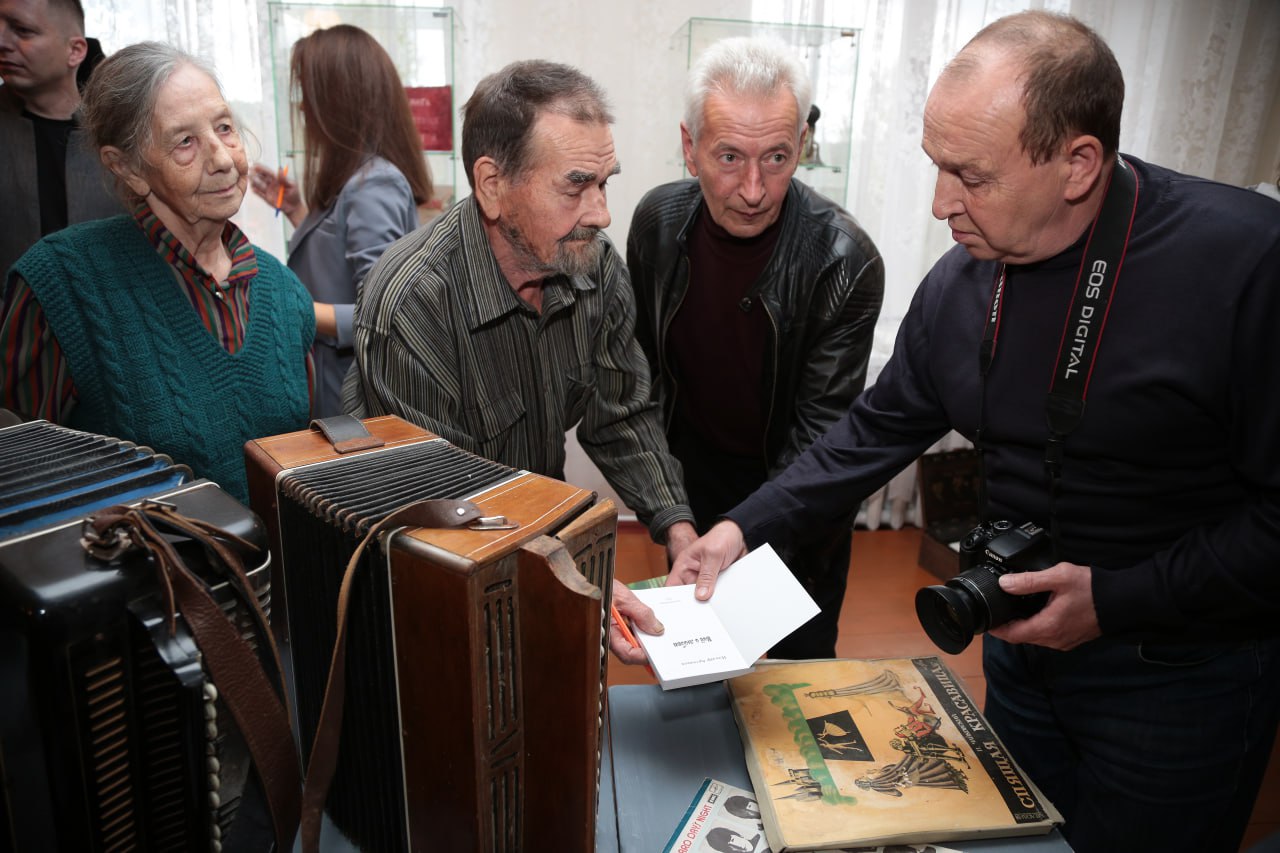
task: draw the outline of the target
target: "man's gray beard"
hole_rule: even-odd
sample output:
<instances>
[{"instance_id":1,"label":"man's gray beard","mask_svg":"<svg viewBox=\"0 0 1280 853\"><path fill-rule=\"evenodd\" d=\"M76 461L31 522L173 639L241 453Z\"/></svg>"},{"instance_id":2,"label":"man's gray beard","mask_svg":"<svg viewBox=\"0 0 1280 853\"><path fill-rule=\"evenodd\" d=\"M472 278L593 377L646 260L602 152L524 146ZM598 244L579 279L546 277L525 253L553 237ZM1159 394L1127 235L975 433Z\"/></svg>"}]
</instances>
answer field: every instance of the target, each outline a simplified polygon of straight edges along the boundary
<instances>
[{"instance_id":1,"label":"man's gray beard","mask_svg":"<svg viewBox=\"0 0 1280 853\"><path fill-rule=\"evenodd\" d=\"M502 233L514 250L522 268L530 272L545 276L560 275L571 276L586 275L595 269L601 255L601 246L597 239L598 229L578 228L565 237L558 241L555 254L549 263L542 262L516 227L509 224L502 224ZM569 247L571 241L576 243L583 240L590 240L575 251Z\"/></svg>"}]
</instances>

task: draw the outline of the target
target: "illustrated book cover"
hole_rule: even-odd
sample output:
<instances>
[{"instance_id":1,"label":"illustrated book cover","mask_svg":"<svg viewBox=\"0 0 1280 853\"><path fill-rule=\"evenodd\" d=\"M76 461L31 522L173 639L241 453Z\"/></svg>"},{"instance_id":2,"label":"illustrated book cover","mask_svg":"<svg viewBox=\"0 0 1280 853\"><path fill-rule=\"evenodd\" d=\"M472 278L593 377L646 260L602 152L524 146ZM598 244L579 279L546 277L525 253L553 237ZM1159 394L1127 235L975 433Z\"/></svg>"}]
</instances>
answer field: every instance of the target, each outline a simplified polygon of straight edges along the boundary
<instances>
[{"instance_id":1,"label":"illustrated book cover","mask_svg":"<svg viewBox=\"0 0 1280 853\"><path fill-rule=\"evenodd\" d=\"M746 555L719 574L713 598L700 602L694 596L694 584L634 590L637 597L652 609L666 630L659 636L636 630L636 637L648 656L650 665L664 690L721 680L748 672L769 648L819 612L817 604L767 543Z\"/></svg>"},{"instance_id":2,"label":"illustrated book cover","mask_svg":"<svg viewBox=\"0 0 1280 853\"><path fill-rule=\"evenodd\" d=\"M774 853L902 843L911 844L1046 833L1063 820L1008 753L962 685L938 657L908 659L835 660L761 666L754 672L728 681L731 703L744 743L747 767L760 805L768 843Z\"/></svg>"}]
</instances>

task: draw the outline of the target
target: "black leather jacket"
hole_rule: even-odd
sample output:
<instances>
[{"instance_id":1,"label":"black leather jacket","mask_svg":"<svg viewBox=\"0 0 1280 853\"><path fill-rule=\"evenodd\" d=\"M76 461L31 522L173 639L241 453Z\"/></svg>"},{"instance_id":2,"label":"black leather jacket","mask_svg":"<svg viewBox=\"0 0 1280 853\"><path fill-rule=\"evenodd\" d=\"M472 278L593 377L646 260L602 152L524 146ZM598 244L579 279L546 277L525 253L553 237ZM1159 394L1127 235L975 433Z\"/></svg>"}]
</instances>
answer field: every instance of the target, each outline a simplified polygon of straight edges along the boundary
<instances>
[{"instance_id":1,"label":"black leather jacket","mask_svg":"<svg viewBox=\"0 0 1280 853\"><path fill-rule=\"evenodd\" d=\"M782 212L782 229L772 257L748 297L762 301L770 321L771 356L765 372L767 411L766 443L763 452L771 477L785 467L841 416L864 387L874 328L881 307L884 279L883 261L874 243L847 212L793 177ZM667 359L667 332L688 287L687 236L696 215L705 210L698 181L691 179L659 186L645 195L634 212L627 243L627 261L637 302L637 335L651 366L653 395L661 402L669 428L678 390Z\"/></svg>"}]
</instances>

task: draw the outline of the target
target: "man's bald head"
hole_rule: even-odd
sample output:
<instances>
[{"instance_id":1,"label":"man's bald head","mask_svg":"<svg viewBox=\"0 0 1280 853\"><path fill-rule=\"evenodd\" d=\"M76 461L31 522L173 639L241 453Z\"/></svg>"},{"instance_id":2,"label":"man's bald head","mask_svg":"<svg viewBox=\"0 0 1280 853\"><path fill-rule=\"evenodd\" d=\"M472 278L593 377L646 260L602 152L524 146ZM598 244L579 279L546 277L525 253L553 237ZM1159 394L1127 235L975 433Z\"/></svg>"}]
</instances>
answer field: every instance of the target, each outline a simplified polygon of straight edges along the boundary
<instances>
[{"instance_id":1,"label":"man's bald head","mask_svg":"<svg viewBox=\"0 0 1280 853\"><path fill-rule=\"evenodd\" d=\"M1071 135L1083 133L1097 137L1108 157L1118 150L1124 91L1123 75L1114 54L1099 35L1074 17L1036 10L1009 15L990 24L973 37L943 71L941 79L970 80L989 72L995 64L1016 66L1026 118L1021 135L1022 147L1035 163L1046 162Z\"/></svg>"}]
</instances>

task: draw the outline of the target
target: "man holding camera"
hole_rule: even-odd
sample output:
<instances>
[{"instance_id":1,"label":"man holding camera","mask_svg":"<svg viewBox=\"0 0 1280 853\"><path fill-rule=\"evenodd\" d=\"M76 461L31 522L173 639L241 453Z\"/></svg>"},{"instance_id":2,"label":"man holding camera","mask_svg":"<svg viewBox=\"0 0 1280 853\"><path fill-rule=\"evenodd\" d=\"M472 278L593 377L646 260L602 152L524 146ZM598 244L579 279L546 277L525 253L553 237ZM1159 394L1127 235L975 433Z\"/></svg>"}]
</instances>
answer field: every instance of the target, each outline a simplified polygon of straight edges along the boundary
<instances>
[{"instance_id":1,"label":"man holding camera","mask_svg":"<svg viewBox=\"0 0 1280 853\"><path fill-rule=\"evenodd\" d=\"M983 642L988 718L1015 757L1067 818L1064 833L1075 850L1237 851L1280 720L1280 404L1273 390L1280 386L1280 209L1258 194L1182 175L1117 153L1124 82L1114 57L1099 36L1072 18L1034 11L1003 18L980 32L943 71L925 106L923 148L938 169L933 213L948 222L957 243L921 282L883 374L824 438L676 559L672 582L695 582L710 596L716 575L749 545L798 539L869 494L952 427L972 439L983 455L985 519L1043 526L1055 554L1051 567L1010 565L998 583L1008 595L1048 594L1042 610L992 629Z\"/></svg>"}]
</instances>

